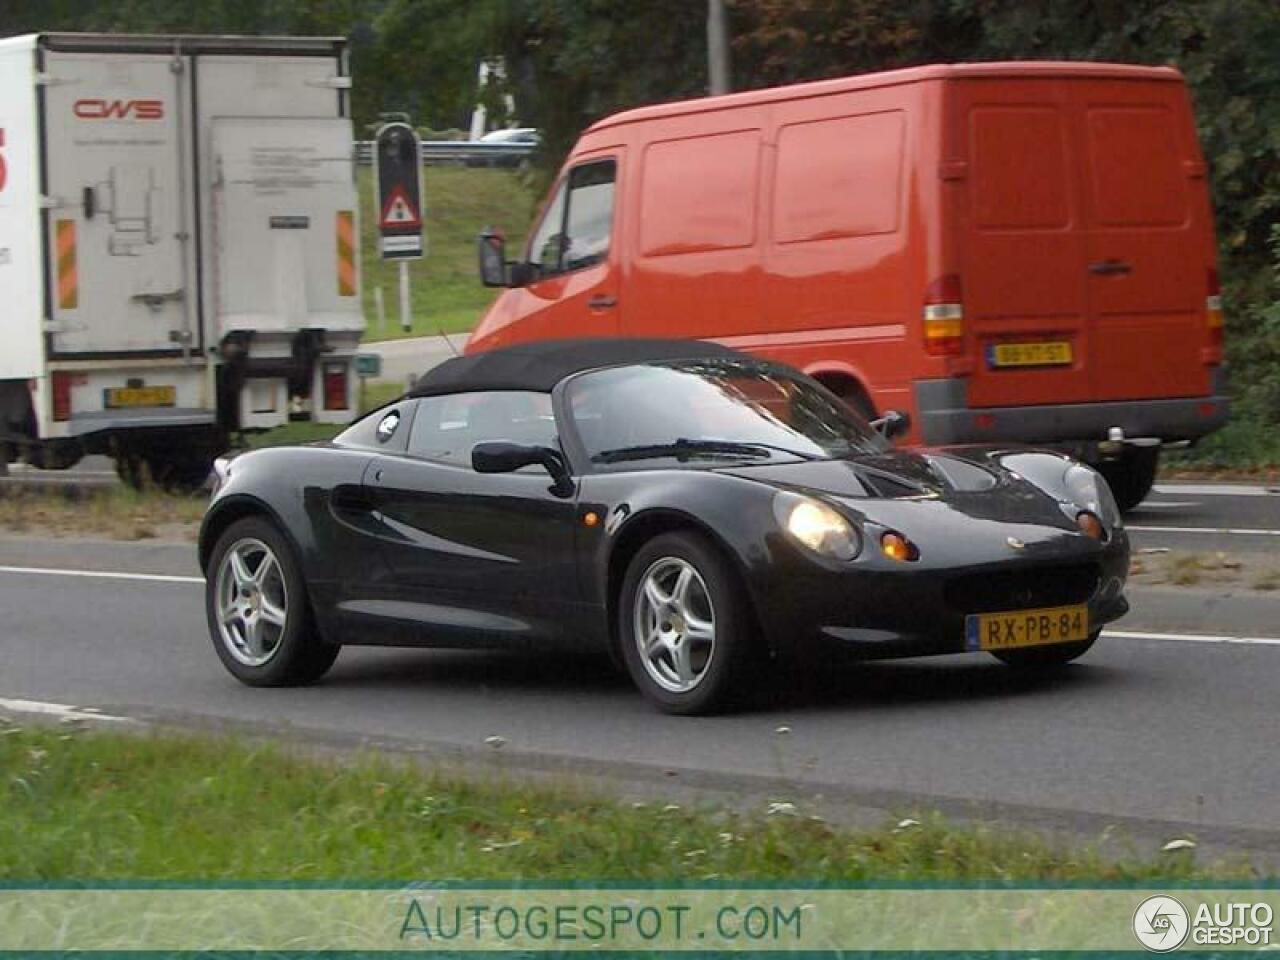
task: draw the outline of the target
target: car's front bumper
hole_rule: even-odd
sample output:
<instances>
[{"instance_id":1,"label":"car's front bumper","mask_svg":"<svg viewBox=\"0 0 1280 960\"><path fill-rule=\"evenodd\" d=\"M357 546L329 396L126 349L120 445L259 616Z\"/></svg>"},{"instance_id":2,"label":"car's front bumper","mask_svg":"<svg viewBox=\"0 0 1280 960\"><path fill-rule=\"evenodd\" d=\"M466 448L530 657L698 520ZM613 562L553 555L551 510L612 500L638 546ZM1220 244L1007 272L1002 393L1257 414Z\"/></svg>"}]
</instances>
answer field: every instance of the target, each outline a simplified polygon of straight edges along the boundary
<instances>
[{"instance_id":1,"label":"car's front bumper","mask_svg":"<svg viewBox=\"0 0 1280 960\"><path fill-rule=\"evenodd\" d=\"M971 650L966 641L966 618L973 614L1011 612L1084 604L1088 608L1090 634L1124 615L1130 607L1124 593L1129 557L1127 535L1118 530L1103 549L1050 556L1023 555L1006 559L979 559L970 564L941 566L876 560L873 565L850 564L846 570L796 560L781 581L787 585L762 598L760 614L771 647L779 652L834 647L862 659L879 659L963 653Z\"/></svg>"}]
</instances>

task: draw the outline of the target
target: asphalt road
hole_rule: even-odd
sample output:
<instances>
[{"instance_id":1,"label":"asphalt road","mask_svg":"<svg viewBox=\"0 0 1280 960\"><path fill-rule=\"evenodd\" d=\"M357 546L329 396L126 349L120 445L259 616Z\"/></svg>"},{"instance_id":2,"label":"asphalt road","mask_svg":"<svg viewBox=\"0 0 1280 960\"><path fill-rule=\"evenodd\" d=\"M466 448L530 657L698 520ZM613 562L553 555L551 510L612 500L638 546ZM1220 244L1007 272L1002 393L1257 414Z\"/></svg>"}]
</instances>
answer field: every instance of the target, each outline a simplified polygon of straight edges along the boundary
<instances>
[{"instance_id":1,"label":"asphalt road","mask_svg":"<svg viewBox=\"0 0 1280 960\"><path fill-rule=\"evenodd\" d=\"M190 545L98 543L0 537L0 698L94 707L107 713L182 724L216 724L345 744L373 743L488 772L553 773L620 785L625 793L727 797L749 807L784 799L850 822L877 822L888 813L935 807L954 816L1005 821L1096 837L1108 830L1147 850L1173 837L1192 836L1213 851L1241 851L1280 864L1280 768L1274 745L1280 737L1280 598L1256 592L1150 589L1134 592L1134 611L1085 658L1051 681L1022 678L983 656L868 664L812 676L755 711L726 717L683 719L657 715L602 661L405 650L347 649L323 684L307 689L265 690L242 688L223 671L208 644L195 562ZM1180 532L1234 529L1280 531L1280 496L1253 489L1217 491L1180 487L1163 489L1131 519L1138 547L1190 540L1196 547L1223 549L1245 539L1280 557L1280 535Z\"/></svg>"}]
</instances>

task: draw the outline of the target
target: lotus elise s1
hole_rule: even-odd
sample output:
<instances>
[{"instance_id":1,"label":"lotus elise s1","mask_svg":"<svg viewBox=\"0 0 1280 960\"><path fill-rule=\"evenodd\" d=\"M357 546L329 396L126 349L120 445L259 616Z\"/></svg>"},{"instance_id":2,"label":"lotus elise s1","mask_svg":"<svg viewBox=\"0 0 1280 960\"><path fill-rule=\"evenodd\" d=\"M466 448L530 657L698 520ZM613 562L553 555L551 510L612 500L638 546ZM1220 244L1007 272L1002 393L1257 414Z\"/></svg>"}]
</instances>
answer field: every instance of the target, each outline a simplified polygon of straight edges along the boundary
<instances>
[{"instance_id":1,"label":"lotus elise s1","mask_svg":"<svg viewBox=\"0 0 1280 960\"><path fill-rule=\"evenodd\" d=\"M671 713L707 712L728 702L770 662L831 646L867 659L984 651L1014 666L1044 668L1066 663L1090 649L1103 625L1125 614L1129 543L1113 498L1097 472L1060 454L1023 448L894 449L889 441L906 419L897 413L871 424L815 381L792 369L701 341L619 340L542 341L448 360L421 378L405 396L359 419L331 442L251 451L217 464L218 482L198 544L212 644L228 671L248 685L314 682L332 665L343 644L377 644L549 650L559 646L608 648L651 702Z\"/></svg>"}]
</instances>

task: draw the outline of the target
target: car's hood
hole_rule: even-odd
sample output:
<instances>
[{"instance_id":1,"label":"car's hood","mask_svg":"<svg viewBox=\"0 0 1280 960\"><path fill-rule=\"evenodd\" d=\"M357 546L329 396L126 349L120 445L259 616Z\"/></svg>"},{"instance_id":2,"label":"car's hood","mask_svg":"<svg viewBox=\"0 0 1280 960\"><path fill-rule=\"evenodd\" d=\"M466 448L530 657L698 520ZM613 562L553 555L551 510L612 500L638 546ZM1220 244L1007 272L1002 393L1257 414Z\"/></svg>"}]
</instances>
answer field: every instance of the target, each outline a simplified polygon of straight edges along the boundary
<instances>
[{"instance_id":1,"label":"car's hood","mask_svg":"<svg viewBox=\"0 0 1280 960\"><path fill-rule=\"evenodd\" d=\"M960 512L985 519L1062 526L1069 523L1056 498L1000 463L1001 451L991 448L947 448L939 449L901 450L836 459L725 468L721 472L782 487L838 497L857 509L868 509L875 502L921 499L946 502Z\"/></svg>"}]
</instances>

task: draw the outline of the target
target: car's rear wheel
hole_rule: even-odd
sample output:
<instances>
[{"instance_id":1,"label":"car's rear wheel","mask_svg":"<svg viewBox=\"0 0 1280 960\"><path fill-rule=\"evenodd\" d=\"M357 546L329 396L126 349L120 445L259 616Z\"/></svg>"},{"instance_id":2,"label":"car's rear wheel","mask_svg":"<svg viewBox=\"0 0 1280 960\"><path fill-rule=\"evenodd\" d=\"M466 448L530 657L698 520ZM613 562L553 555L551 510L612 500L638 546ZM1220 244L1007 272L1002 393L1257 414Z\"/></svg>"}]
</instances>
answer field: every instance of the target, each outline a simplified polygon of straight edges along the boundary
<instances>
[{"instance_id":1,"label":"car's rear wheel","mask_svg":"<svg viewBox=\"0 0 1280 960\"><path fill-rule=\"evenodd\" d=\"M249 517L232 523L216 543L209 562L206 595L207 618L214 647L225 667L239 680L252 686L274 686L309 683L319 679L334 662L340 647L323 643L316 635L306 587L290 544L274 524L262 517Z\"/></svg>"},{"instance_id":2,"label":"car's rear wheel","mask_svg":"<svg viewBox=\"0 0 1280 960\"><path fill-rule=\"evenodd\" d=\"M1083 641L1020 648L1001 651L992 651L994 656L1009 666L1025 669L1040 669L1060 666L1079 658L1091 648L1098 638L1100 631L1096 631Z\"/></svg>"},{"instance_id":3,"label":"car's rear wheel","mask_svg":"<svg viewBox=\"0 0 1280 960\"><path fill-rule=\"evenodd\" d=\"M623 583L619 608L619 627L623 657L634 683L657 708L672 714L703 714L729 705L745 672L752 647L753 625L730 564L707 538L690 531L664 534L643 545L632 559Z\"/></svg>"}]
</instances>

